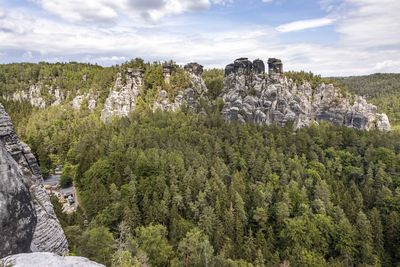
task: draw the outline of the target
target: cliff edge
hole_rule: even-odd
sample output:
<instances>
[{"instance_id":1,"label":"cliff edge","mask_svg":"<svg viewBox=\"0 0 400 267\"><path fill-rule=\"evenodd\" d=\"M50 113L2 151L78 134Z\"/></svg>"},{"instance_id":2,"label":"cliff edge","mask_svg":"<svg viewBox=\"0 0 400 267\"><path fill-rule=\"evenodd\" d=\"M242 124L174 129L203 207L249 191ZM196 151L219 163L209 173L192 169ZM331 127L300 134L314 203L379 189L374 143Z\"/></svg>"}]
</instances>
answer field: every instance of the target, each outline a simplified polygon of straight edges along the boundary
<instances>
[{"instance_id":1,"label":"cliff edge","mask_svg":"<svg viewBox=\"0 0 400 267\"><path fill-rule=\"evenodd\" d=\"M20 141L17 136L14 129L10 118L0 103L0 204L0 245L0 258L13 254L28 252L53 252L61 255L68 252L68 246L66 238L59 222L54 212L50 199L42 185L43 179L36 159L28 146Z\"/></svg>"}]
</instances>

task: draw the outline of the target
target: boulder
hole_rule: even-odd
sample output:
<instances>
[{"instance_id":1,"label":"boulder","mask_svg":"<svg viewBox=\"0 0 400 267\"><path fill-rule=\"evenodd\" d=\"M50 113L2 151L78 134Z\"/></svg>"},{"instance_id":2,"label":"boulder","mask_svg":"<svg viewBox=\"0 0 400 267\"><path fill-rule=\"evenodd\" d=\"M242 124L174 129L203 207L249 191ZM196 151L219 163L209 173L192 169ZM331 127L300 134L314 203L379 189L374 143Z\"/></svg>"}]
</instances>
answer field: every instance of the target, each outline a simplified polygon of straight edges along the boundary
<instances>
[{"instance_id":1,"label":"boulder","mask_svg":"<svg viewBox=\"0 0 400 267\"><path fill-rule=\"evenodd\" d=\"M273 58L269 58L268 61L269 75L280 74L284 73L283 72L283 65L281 60L279 59Z\"/></svg>"},{"instance_id":2,"label":"boulder","mask_svg":"<svg viewBox=\"0 0 400 267\"><path fill-rule=\"evenodd\" d=\"M253 69L255 74L264 74L265 72L265 65L263 61L259 59L257 59L253 61Z\"/></svg>"},{"instance_id":3,"label":"boulder","mask_svg":"<svg viewBox=\"0 0 400 267\"><path fill-rule=\"evenodd\" d=\"M194 63L189 63L184 66L185 71L188 71L186 72L191 73L197 76L201 76L203 72L203 66L197 63L193 62Z\"/></svg>"}]
</instances>

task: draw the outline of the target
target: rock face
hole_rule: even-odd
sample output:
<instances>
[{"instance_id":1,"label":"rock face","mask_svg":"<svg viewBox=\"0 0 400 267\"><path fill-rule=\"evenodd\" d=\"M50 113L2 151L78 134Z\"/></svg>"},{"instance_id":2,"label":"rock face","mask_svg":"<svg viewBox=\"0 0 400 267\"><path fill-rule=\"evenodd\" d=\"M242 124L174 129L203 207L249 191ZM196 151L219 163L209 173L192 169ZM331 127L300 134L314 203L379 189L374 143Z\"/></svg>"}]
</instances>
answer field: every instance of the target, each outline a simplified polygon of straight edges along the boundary
<instances>
[{"instance_id":1,"label":"rock face","mask_svg":"<svg viewBox=\"0 0 400 267\"><path fill-rule=\"evenodd\" d=\"M270 58L269 60L268 58L268 65L269 75L273 75L278 74L278 75L283 73L283 64L281 60L279 59L274 58Z\"/></svg>"},{"instance_id":2,"label":"rock face","mask_svg":"<svg viewBox=\"0 0 400 267\"><path fill-rule=\"evenodd\" d=\"M3 257L11 254L34 251L45 251L63 254L68 252L68 245L63 231L55 214L48 195L42 186L43 179L36 159L27 145L21 142L16 135L10 119L8 115L0 103L0 170L1 168L0 181L1 188L0 195L0 238L2 246L0 246L0 256Z\"/></svg>"},{"instance_id":3,"label":"rock face","mask_svg":"<svg viewBox=\"0 0 400 267\"><path fill-rule=\"evenodd\" d=\"M265 74L263 61L257 60L252 62L245 58L241 58L228 65L225 70L224 91L222 97L225 103L222 112L228 121L253 122L261 124L267 124L276 123L282 126L289 122L293 123L296 128L307 126L314 121L329 121L335 124L362 130L378 129L385 131L390 131L390 124L387 115L377 113L377 108L373 105L369 104L362 97L356 96L354 103L337 88L332 85L321 84L317 88L313 88L308 82L298 85L291 80L283 76L283 66L281 61L277 59L268 59L269 76Z\"/></svg>"},{"instance_id":4,"label":"rock face","mask_svg":"<svg viewBox=\"0 0 400 267\"><path fill-rule=\"evenodd\" d=\"M111 90L109 95L105 102L101 117L102 121L105 122L109 121L111 117L116 116L120 117L122 116L126 116L135 109L136 101L140 93L141 88L143 84L143 71L139 69L128 69L128 70L125 76L125 82L123 81L121 73L118 73L118 76L115 82L114 86Z\"/></svg>"},{"instance_id":5,"label":"rock face","mask_svg":"<svg viewBox=\"0 0 400 267\"><path fill-rule=\"evenodd\" d=\"M0 248L0 258L10 254L30 251L30 246L33 238L33 234L36 226L36 221L35 210L31 201L31 197L27 185L25 184L23 175L18 165L6 149L3 143L0 143L0 181L1 185L0 198L0 244L2 244Z\"/></svg>"},{"instance_id":6,"label":"rock face","mask_svg":"<svg viewBox=\"0 0 400 267\"><path fill-rule=\"evenodd\" d=\"M181 107L185 105L192 111L197 111L199 107L200 101L203 97L204 99L207 92L207 88L204 81L202 77L203 70L203 66L197 63L190 63L184 66L185 71L187 72L190 78L192 86L178 93L173 102L168 98L168 94L165 90L161 90L153 106L153 110L173 111L177 111Z\"/></svg>"},{"instance_id":7,"label":"rock face","mask_svg":"<svg viewBox=\"0 0 400 267\"><path fill-rule=\"evenodd\" d=\"M24 267L28 266L33 267L41 267L45 266L50 267L104 267L104 265L99 264L82 257L70 256L63 257L53 253L47 253L44 252L40 253L28 253L9 256L0 260L0 266L5 266Z\"/></svg>"},{"instance_id":8,"label":"rock face","mask_svg":"<svg viewBox=\"0 0 400 267\"><path fill-rule=\"evenodd\" d=\"M10 96L3 96L6 100L19 101L17 102L28 101L33 107L42 108L47 108L48 104L42 94L43 86L47 94L49 98L50 96L49 102L50 100L52 106L60 105L65 99L64 94L57 88L50 87L48 86L44 86L39 83L37 84L33 84L28 87L30 88L26 90L22 90L15 92Z\"/></svg>"},{"instance_id":9,"label":"rock face","mask_svg":"<svg viewBox=\"0 0 400 267\"><path fill-rule=\"evenodd\" d=\"M88 93L88 94L81 95L79 94L72 100L71 105L73 109L78 110L79 110L84 103L87 102L87 108L91 111L93 111L96 107L97 101L97 97L96 97L92 94Z\"/></svg>"}]
</instances>

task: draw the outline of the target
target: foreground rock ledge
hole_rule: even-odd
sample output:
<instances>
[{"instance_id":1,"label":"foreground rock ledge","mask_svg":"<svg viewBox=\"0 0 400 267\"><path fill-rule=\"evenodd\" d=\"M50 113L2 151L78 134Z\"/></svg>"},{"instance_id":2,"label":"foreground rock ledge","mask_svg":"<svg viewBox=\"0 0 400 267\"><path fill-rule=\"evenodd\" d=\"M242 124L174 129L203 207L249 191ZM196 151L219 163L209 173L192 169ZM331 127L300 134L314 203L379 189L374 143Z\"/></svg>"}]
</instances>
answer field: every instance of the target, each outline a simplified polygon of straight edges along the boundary
<instances>
[{"instance_id":1,"label":"foreground rock ledge","mask_svg":"<svg viewBox=\"0 0 400 267\"><path fill-rule=\"evenodd\" d=\"M94 262L82 257L70 256L60 256L56 254L47 252L40 253L28 253L13 255L4 258L0 260L0 266L27 267L25 266L36 267L90 267L105 267L105 266Z\"/></svg>"}]
</instances>

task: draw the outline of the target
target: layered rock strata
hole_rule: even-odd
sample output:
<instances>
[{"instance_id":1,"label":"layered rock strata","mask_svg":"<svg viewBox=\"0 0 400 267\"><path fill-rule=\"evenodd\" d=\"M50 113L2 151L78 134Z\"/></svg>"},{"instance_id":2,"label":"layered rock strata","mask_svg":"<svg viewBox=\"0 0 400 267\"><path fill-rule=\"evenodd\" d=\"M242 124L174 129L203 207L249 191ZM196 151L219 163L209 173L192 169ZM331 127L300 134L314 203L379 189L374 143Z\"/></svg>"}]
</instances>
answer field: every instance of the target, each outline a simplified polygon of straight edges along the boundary
<instances>
[{"instance_id":1,"label":"layered rock strata","mask_svg":"<svg viewBox=\"0 0 400 267\"><path fill-rule=\"evenodd\" d=\"M0 246L0 258L15 253L35 251L42 252L40 251L53 252L59 254L63 254L68 252L68 246L66 238L59 222L54 212L50 199L42 185L43 179L36 159L27 145L21 142L18 138L8 115L0 103L0 168L1 172L0 177L0 182L1 186L0 193L0 238L2 246Z\"/></svg>"}]
</instances>

